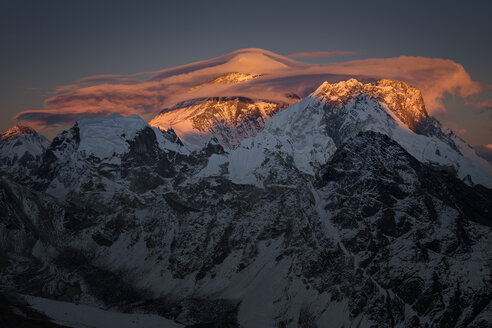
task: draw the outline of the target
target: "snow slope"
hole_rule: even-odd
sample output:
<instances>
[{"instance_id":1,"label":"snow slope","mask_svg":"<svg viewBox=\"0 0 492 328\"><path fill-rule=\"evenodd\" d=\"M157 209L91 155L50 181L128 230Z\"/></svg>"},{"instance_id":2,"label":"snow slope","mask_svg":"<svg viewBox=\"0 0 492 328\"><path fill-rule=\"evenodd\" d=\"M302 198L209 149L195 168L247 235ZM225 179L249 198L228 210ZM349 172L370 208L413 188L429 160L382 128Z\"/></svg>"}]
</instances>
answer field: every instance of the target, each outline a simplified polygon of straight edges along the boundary
<instances>
[{"instance_id":1,"label":"snow slope","mask_svg":"<svg viewBox=\"0 0 492 328\"><path fill-rule=\"evenodd\" d=\"M143 314L130 314L104 310L91 306L57 301L39 297L31 296L24 296L25 300L29 303L32 308L41 312L52 318L53 322L64 326L76 328L105 328L109 327L128 328L177 328L182 326L172 321L155 315Z\"/></svg>"}]
</instances>

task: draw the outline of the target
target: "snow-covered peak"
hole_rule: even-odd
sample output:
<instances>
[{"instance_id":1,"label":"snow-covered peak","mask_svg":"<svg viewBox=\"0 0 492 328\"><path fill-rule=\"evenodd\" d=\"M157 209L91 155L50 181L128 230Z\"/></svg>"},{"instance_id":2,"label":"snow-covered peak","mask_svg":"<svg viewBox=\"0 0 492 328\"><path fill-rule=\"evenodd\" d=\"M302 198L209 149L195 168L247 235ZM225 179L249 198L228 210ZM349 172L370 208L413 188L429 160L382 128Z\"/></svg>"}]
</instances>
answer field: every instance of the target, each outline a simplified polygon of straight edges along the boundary
<instances>
[{"instance_id":1,"label":"snow-covered peak","mask_svg":"<svg viewBox=\"0 0 492 328\"><path fill-rule=\"evenodd\" d=\"M353 78L348 80L332 84L325 82L314 92L312 93L311 97L318 99L332 106L339 106L360 95L364 95L368 97L372 98L385 105L410 129L415 132L421 123L429 117L425 108L424 102L420 91L408 85L404 82L384 79L377 82L364 84Z\"/></svg>"},{"instance_id":2,"label":"snow-covered peak","mask_svg":"<svg viewBox=\"0 0 492 328\"><path fill-rule=\"evenodd\" d=\"M50 150L59 158L71 158L72 154L77 153L77 158L95 157L101 159L111 159L115 157L120 157L130 151L130 142L134 141L143 130L147 129L152 131L154 136L152 138L160 149L188 153L188 151L183 145L172 129L168 132L150 126L147 122L137 115L123 116L119 114L112 114L103 118L87 118L81 119L68 131L63 132L56 137L51 145Z\"/></svg>"},{"instance_id":3,"label":"snow-covered peak","mask_svg":"<svg viewBox=\"0 0 492 328\"><path fill-rule=\"evenodd\" d=\"M79 190L94 184L93 178L101 183L98 193L104 191L105 197L113 197L117 183L115 179L120 175L119 170L123 167L148 167L157 166L160 175L169 176L174 169L169 163L177 156L187 156L190 152L172 130L165 131L151 126L137 115L125 116L113 114L103 118L95 118L81 119L70 129L57 135L47 150L40 168L37 173L40 182L49 194L59 199L66 199L70 190ZM147 179L152 180L150 176L146 176L139 180L143 184L133 186L138 189L147 183ZM101 184L106 184L107 189L103 188Z\"/></svg>"},{"instance_id":4,"label":"snow-covered peak","mask_svg":"<svg viewBox=\"0 0 492 328\"><path fill-rule=\"evenodd\" d=\"M287 104L264 100L253 99L245 97L234 97L212 97L183 102L164 110L150 121L150 125L164 129L173 128L179 138L192 148L201 149L212 136L216 137L222 146L230 149L236 147L244 138L253 137L276 112L288 106Z\"/></svg>"},{"instance_id":5,"label":"snow-covered peak","mask_svg":"<svg viewBox=\"0 0 492 328\"><path fill-rule=\"evenodd\" d=\"M330 84L330 83L326 81L321 84L312 94L313 97L326 100L326 101L333 100L340 100L344 97L348 95L353 95L354 91L360 91L364 88L364 84L353 78L346 81L341 81L337 83Z\"/></svg>"},{"instance_id":6,"label":"snow-covered peak","mask_svg":"<svg viewBox=\"0 0 492 328\"><path fill-rule=\"evenodd\" d=\"M17 167L15 166L32 167L38 165L41 157L43 153L50 143L46 138L38 133L32 128L25 126L15 125L4 133L0 135L0 165L6 167Z\"/></svg>"},{"instance_id":7,"label":"snow-covered peak","mask_svg":"<svg viewBox=\"0 0 492 328\"><path fill-rule=\"evenodd\" d=\"M195 91L203 87L209 86L217 84L226 84L228 85L233 84L237 84L249 81L263 76L263 74L251 74L247 73L231 72L232 73L227 73L220 76L210 81L191 88L187 91L190 93Z\"/></svg>"},{"instance_id":8,"label":"snow-covered peak","mask_svg":"<svg viewBox=\"0 0 492 328\"><path fill-rule=\"evenodd\" d=\"M138 132L149 126L148 123L136 115L125 117L118 114L112 114L104 118L92 118L82 119L77 122L80 138L79 151L101 158L111 157L115 154L125 154L129 149L128 141L134 139Z\"/></svg>"},{"instance_id":9,"label":"snow-covered peak","mask_svg":"<svg viewBox=\"0 0 492 328\"><path fill-rule=\"evenodd\" d=\"M221 76L212 81L212 83L229 83L231 84L244 82L262 76L261 74L249 74L245 73L231 72L233 73L228 73Z\"/></svg>"},{"instance_id":10,"label":"snow-covered peak","mask_svg":"<svg viewBox=\"0 0 492 328\"><path fill-rule=\"evenodd\" d=\"M394 140L419 161L444 169L451 169L460 178L482 184L492 188L492 177L485 161L478 161L473 149L464 144L456 145L457 141L442 130L439 122L427 114L420 92L402 82L397 81L383 80L373 84L363 84L354 79L350 80L332 84L325 82L308 97L275 115L254 138L244 140L236 150L232 152L229 170L233 179L241 183L255 183L269 168L261 168L267 163L266 158L272 153L278 154L286 161L293 161L294 165L302 172L313 175L329 160L336 150L351 138L364 131L372 131L384 134Z\"/></svg>"},{"instance_id":11,"label":"snow-covered peak","mask_svg":"<svg viewBox=\"0 0 492 328\"><path fill-rule=\"evenodd\" d=\"M36 135L37 133L35 130L30 127L26 126L16 125L11 128L2 134L0 135L0 139L3 140L7 140L15 138L22 135L28 135L26 134Z\"/></svg>"}]
</instances>

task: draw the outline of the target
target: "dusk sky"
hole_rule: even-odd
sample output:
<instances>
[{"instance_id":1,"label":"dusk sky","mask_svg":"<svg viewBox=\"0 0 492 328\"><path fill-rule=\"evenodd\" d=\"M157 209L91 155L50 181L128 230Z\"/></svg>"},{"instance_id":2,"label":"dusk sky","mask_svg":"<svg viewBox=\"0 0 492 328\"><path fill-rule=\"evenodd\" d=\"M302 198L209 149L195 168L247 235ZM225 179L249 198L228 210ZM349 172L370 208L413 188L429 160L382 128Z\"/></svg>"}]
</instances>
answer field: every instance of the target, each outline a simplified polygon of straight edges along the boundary
<instances>
[{"instance_id":1,"label":"dusk sky","mask_svg":"<svg viewBox=\"0 0 492 328\"><path fill-rule=\"evenodd\" d=\"M17 122L15 118L25 111L39 111L51 108L45 101L53 97L57 88L71 84L83 78L96 75L122 75L156 71L221 56L241 48L261 48L300 61L311 63L327 63L409 56L446 59L451 61L430 61L435 66L410 70L414 82L424 73L439 78L436 83L447 81L450 67L463 67L464 71L448 78L461 80L438 91L444 95L442 108L431 105L431 113L472 145L492 144L492 36L492 1L408 1L400 2L378 1L100 1L4 1L0 5L0 69L0 131L4 131ZM40 131L51 138L65 126L43 124ZM382 71L389 61L378 61ZM66 108L56 107L61 115Z\"/></svg>"}]
</instances>

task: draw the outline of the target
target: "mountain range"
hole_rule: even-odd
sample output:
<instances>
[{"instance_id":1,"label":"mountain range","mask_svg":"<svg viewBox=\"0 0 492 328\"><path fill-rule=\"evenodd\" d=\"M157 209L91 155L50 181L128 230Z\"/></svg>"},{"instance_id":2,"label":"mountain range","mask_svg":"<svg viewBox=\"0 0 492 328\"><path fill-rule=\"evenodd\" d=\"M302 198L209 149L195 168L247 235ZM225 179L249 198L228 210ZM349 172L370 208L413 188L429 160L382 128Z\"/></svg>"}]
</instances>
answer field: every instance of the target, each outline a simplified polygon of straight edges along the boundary
<instances>
[{"instance_id":1,"label":"mountain range","mask_svg":"<svg viewBox=\"0 0 492 328\"><path fill-rule=\"evenodd\" d=\"M492 323L492 165L476 154L474 149L428 114L420 91L404 82L392 80L324 82L308 94L283 90L275 97L254 97L254 87L248 95L213 93L214 87L238 89L265 78L265 66L271 71L294 63L275 60L277 67L261 61L251 61L249 72L222 72L186 86L189 93L203 93L164 108L148 123L137 115L79 119L74 126L55 137L51 143L30 128L17 126L0 136L0 187L0 258L2 295L29 295L47 300L80 303L100 309L165 317L169 326L204 327L489 327ZM40 322L23 302L3 299L9 321Z\"/></svg>"}]
</instances>

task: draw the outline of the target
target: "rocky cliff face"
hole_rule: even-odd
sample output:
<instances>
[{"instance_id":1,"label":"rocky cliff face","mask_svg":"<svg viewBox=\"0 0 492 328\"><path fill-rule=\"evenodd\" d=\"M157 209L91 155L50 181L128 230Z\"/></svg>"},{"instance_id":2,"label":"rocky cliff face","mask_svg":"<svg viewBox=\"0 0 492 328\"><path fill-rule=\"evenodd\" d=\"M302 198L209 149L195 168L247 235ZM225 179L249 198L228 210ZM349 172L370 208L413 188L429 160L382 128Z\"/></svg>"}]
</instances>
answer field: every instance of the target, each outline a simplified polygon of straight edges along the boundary
<instances>
[{"instance_id":1,"label":"rocky cliff face","mask_svg":"<svg viewBox=\"0 0 492 328\"><path fill-rule=\"evenodd\" d=\"M420 150L439 150L444 163L472 163L442 134L421 132L419 126L428 119L417 93L395 82L362 87L355 81L346 81L347 88L384 88L380 91L354 91L342 101L342 85L322 85L314 95L276 114L255 137L244 140L235 150L226 150L215 137L199 149L190 152L174 133L153 128L137 117L116 116L79 121L73 128L55 138L29 181L0 180L1 285L22 293L146 313L156 313L188 326L260 327L485 327L492 322L490 267L492 263L491 235L492 190L473 182L485 172L464 181L459 169L445 170ZM400 92L413 94L410 100L399 99ZM415 107L418 118L409 117Z\"/></svg>"},{"instance_id":2,"label":"rocky cliff face","mask_svg":"<svg viewBox=\"0 0 492 328\"><path fill-rule=\"evenodd\" d=\"M314 95L328 105L332 107L340 106L345 104L350 100L357 97L359 95L363 94L387 106L399 119L403 123L413 131L417 131L419 126L429 117L425 108L423 99L420 91L407 85L406 83L399 81L385 80L381 80L373 84L363 84L354 79L334 84L324 83L317 89Z\"/></svg>"}]
</instances>

